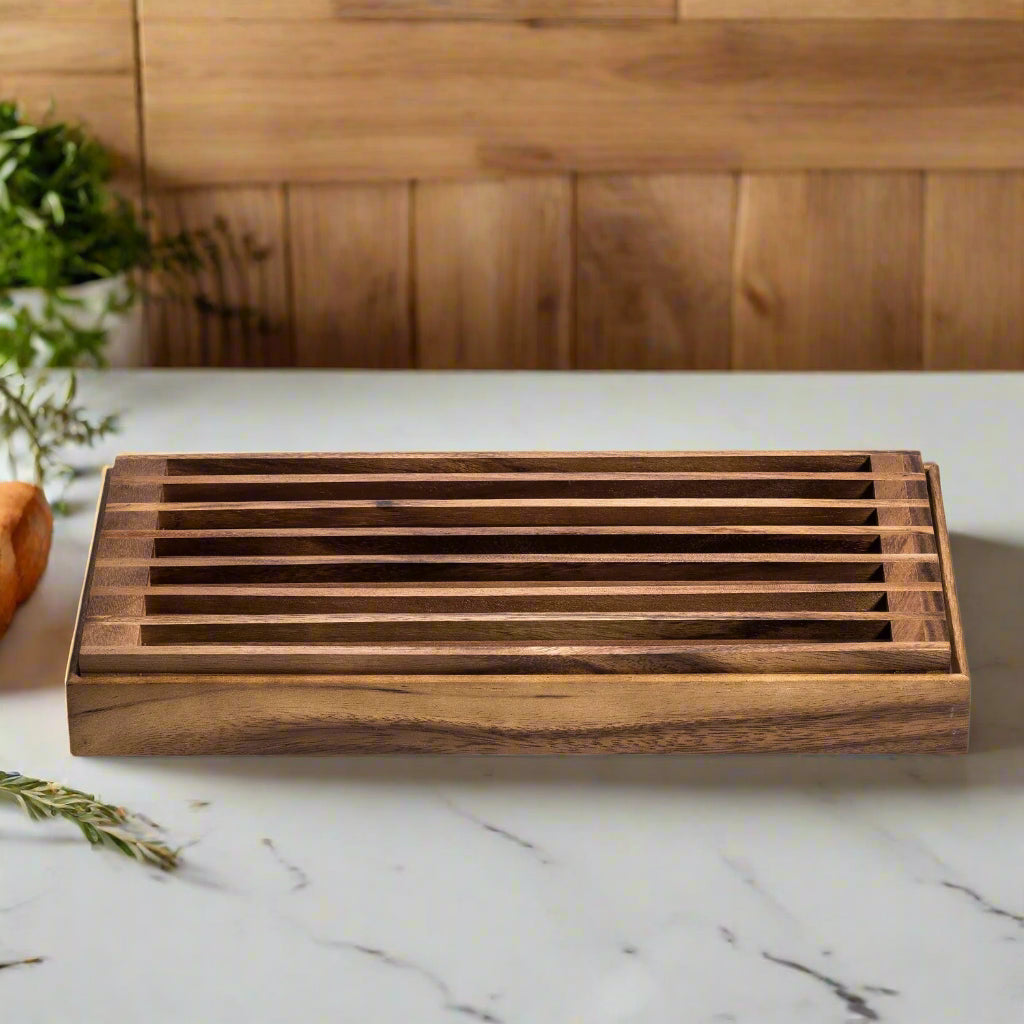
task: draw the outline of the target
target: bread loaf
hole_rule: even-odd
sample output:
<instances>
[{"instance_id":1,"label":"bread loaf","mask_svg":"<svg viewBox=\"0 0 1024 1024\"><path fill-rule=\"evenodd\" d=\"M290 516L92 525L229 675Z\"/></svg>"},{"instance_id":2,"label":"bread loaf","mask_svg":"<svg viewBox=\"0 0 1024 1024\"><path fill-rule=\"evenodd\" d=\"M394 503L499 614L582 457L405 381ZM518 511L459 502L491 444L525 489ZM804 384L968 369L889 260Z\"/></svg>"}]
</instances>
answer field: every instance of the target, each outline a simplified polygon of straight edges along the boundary
<instances>
[{"instance_id":1,"label":"bread loaf","mask_svg":"<svg viewBox=\"0 0 1024 1024\"><path fill-rule=\"evenodd\" d=\"M52 513L41 490L25 482L0 482L0 636L5 631L18 605L28 598L35 588L47 564L52 535Z\"/></svg>"}]
</instances>

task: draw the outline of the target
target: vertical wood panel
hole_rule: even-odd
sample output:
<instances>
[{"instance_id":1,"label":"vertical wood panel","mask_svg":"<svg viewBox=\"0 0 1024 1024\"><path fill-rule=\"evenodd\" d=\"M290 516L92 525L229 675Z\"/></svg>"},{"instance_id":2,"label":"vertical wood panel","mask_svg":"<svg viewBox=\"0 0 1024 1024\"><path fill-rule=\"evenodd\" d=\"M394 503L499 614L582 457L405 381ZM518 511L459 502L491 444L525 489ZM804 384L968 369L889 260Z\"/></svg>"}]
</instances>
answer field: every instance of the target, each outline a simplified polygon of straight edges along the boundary
<instances>
[{"instance_id":1,"label":"vertical wood panel","mask_svg":"<svg viewBox=\"0 0 1024 1024\"><path fill-rule=\"evenodd\" d=\"M217 304L249 308L254 315L225 317L199 309L194 301L184 302L165 296L149 302L149 360L153 365L276 366L292 364L290 320L286 284L286 242L283 189L270 187L248 188L242 187L163 191L149 198L158 233L165 236L183 230L209 230L217 241L222 258L218 269L206 269L184 285L191 296L203 291ZM231 232L230 242L216 226L220 217ZM252 258L252 252L264 250L263 258Z\"/></svg>"},{"instance_id":2,"label":"vertical wood panel","mask_svg":"<svg viewBox=\"0 0 1024 1024\"><path fill-rule=\"evenodd\" d=\"M732 174L584 177L578 184L577 264L578 292L577 365L583 368L638 369L725 369L730 361L731 267L736 181Z\"/></svg>"},{"instance_id":3,"label":"vertical wood panel","mask_svg":"<svg viewBox=\"0 0 1024 1024\"><path fill-rule=\"evenodd\" d=\"M414 192L418 349L419 365L432 368L565 368L571 364L572 283L571 249L572 187L568 177L535 177L509 180L417 185Z\"/></svg>"},{"instance_id":4,"label":"vertical wood panel","mask_svg":"<svg viewBox=\"0 0 1024 1024\"><path fill-rule=\"evenodd\" d=\"M745 369L908 369L922 366L922 175L915 173L821 173L745 176L741 181L734 288L733 367Z\"/></svg>"},{"instance_id":5,"label":"vertical wood panel","mask_svg":"<svg viewBox=\"0 0 1024 1024\"><path fill-rule=\"evenodd\" d=\"M1024 369L1024 172L929 174L926 181L925 359L928 369Z\"/></svg>"},{"instance_id":6,"label":"vertical wood panel","mask_svg":"<svg viewBox=\"0 0 1024 1024\"><path fill-rule=\"evenodd\" d=\"M409 185L382 185L356 186L292 186L289 191L289 215L291 246L291 277L293 284L296 363L301 366L408 367L413 363L409 302Z\"/></svg>"}]
</instances>

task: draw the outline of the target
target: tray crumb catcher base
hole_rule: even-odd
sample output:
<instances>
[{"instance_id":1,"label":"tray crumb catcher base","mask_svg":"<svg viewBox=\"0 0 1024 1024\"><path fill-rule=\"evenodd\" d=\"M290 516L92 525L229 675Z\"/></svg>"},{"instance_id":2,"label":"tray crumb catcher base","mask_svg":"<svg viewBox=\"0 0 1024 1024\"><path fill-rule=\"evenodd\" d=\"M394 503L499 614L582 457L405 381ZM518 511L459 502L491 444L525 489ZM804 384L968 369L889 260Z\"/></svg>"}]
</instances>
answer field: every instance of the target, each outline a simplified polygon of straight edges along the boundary
<instances>
[{"instance_id":1,"label":"tray crumb catcher base","mask_svg":"<svg viewBox=\"0 0 1024 1024\"><path fill-rule=\"evenodd\" d=\"M970 687L937 468L908 451L814 452L573 452L125 455L106 473L68 671L67 700L72 753L87 755L290 753L669 753L678 752L959 753L968 749Z\"/></svg>"}]
</instances>

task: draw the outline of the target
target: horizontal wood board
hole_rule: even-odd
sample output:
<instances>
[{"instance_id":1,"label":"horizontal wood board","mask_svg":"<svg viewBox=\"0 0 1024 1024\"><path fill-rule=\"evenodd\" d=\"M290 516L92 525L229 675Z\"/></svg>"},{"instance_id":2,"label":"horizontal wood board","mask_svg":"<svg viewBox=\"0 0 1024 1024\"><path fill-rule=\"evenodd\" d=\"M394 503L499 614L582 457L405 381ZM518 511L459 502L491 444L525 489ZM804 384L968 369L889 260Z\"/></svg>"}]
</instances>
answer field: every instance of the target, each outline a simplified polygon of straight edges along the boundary
<instances>
[{"instance_id":1,"label":"horizontal wood board","mask_svg":"<svg viewBox=\"0 0 1024 1024\"><path fill-rule=\"evenodd\" d=\"M645 23L335 21L232 21L230 48L208 21L148 19L142 24L144 108L150 165L170 184L399 180L533 172L620 172L841 169L1011 169L1024 167L1024 20L754 20Z\"/></svg>"}]
</instances>

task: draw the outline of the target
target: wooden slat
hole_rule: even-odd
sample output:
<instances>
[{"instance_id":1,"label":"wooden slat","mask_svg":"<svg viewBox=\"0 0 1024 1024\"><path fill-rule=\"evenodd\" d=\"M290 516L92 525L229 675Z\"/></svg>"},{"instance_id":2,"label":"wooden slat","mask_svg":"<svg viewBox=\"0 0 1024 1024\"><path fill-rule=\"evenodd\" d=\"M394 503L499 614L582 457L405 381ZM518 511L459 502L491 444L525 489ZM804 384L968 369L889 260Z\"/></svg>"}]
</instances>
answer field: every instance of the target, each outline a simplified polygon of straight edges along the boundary
<instances>
[{"instance_id":1,"label":"wooden slat","mask_svg":"<svg viewBox=\"0 0 1024 1024\"><path fill-rule=\"evenodd\" d=\"M750 472L868 472L871 451L730 451L600 451L410 452L292 453L130 454L117 456L113 476L166 472L170 477L196 472L238 473L299 472L321 473L362 472L556 471L560 472L596 470L611 472L647 471Z\"/></svg>"},{"instance_id":2,"label":"wooden slat","mask_svg":"<svg viewBox=\"0 0 1024 1024\"><path fill-rule=\"evenodd\" d=\"M742 369L806 370L910 369L922 366L921 287L922 257L921 175L913 174L806 173L802 174L744 176L741 185L736 264L733 366Z\"/></svg>"},{"instance_id":3,"label":"wooden slat","mask_svg":"<svg viewBox=\"0 0 1024 1024\"><path fill-rule=\"evenodd\" d=\"M411 366L413 355L410 316L410 209L408 184L347 186L291 186L288 191L291 278L293 283L296 365L316 367L367 367L390 368Z\"/></svg>"},{"instance_id":4,"label":"wooden slat","mask_svg":"<svg viewBox=\"0 0 1024 1024\"><path fill-rule=\"evenodd\" d=\"M930 369L971 370L1024 370L1024 172L1007 173L933 174L926 175L925 230L925 366Z\"/></svg>"},{"instance_id":5,"label":"wooden slat","mask_svg":"<svg viewBox=\"0 0 1024 1024\"><path fill-rule=\"evenodd\" d=\"M150 193L158 234L169 237L183 230L209 232L219 254L219 267L185 277L183 299L172 295L149 302L150 360L153 365L276 366L292 364L291 331L285 272L286 232L282 188L245 187L175 190ZM226 316L201 309L196 300L202 294L218 306L249 310L251 314ZM220 221L227 227L230 237L217 226Z\"/></svg>"},{"instance_id":6,"label":"wooden slat","mask_svg":"<svg viewBox=\"0 0 1024 1024\"><path fill-rule=\"evenodd\" d=\"M89 617L127 614L128 603L141 601L149 614L255 614L273 611L287 614L361 612L440 612L643 611L871 611L884 607L888 590L899 590L908 612L924 613L933 593L942 591L941 583L906 585L875 583L811 583L768 581L753 583L692 582L688 583L545 583L517 584L485 582L398 584L393 583L284 586L242 585L152 585L145 581L136 586L108 586L98 582L91 588Z\"/></svg>"},{"instance_id":7,"label":"wooden slat","mask_svg":"<svg viewBox=\"0 0 1024 1024\"><path fill-rule=\"evenodd\" d=\"M869 19L1024 19L1024 4L1019 0L679 0L680 15L684 17L724 19L730 18Z\"/></svg>"},{"instance_id":8,"label":"wooden slat","mask_svg":"<svg viewBox=\"0 0 1024 1024\"><path fill-rule=\"evenodd\" d=\"M555 647L545 645L469 643L318 646L314 644L165 646L153 647L103 645L94 647L82 644L78 664L82 672L242 672L246 671L382 673L501 672L532 674L555 671L570 674L648 672L775 672L800 671L820 673L894 671L949 671L949 643L842 643L830 644L709 642L688 644L570 645Z\"/></svg>"},{"instance_id":9,"label":"wooden slat","mask_svg":"<svg viewBox=\"0 0 1024 1024\"><path fill-rule=\"evenodd\" d=\"M736 182L734 175L692 175L586 176L579 180L577 207L577 367L607 369L725 369L729 367L731 322L731 266Z\"/></svg>"},{"instance_id":10,"label":"wooden slat","mask_svg":"<svg viewBox=\"0 0 1024 1024\"><path fill-rule=\"evenodd\" d=\"M231 45L205 21L177 19L143 22L147 138L154 169L181 182L368 180L525 171L633 171L838 168L1020 168L1024 162L1024 34L1020 21L698 21L658 25L497 24L384 22L238 22L231 26Z\"/></svg>"},{"instance_id":11,"label":"wooden slat","mask_svg":"<svg viewBox=\"0 0 1024 1024\"><path fill-rule=\"evenodd\" d=\"M144 17L156 19L189 18L220 21L269 20L323 21L351 18L404 19L470 19L523 20L549 18L571 20L600 19L619 19L672 20L675 16L675 0L287 0L233 0L228 4L209 3L204 0L141 0Z\"/></svg>"},{"instance_id":12,"label":"wooden slat","mask_svg":"<svg viewBox=\"0 0 1024 1024\"><path fill-rule=\"evenodd\" d=\"M231 531L231 538L312 539L368 539L472 537L614 537L641 537L649 536L682 537L692 536L707 537L769 537L781 535L789 537L828 538L835 535L870 538L886 532L904 532L922 537L931 537L932 529L926 526L848 526L818 525L777 527L741 525L719 526L622 526L470 527L383 527L265 528L239 529ZM222 531L201 529L158 529L162 540L205 540L224 537ZM122 538L154 539L156 530L106 529L101 539L110 541Z\"/></svg>"},{"instance_id":13,"label":"wooden slat","mask_svg":"<svg viewBox=\"0 0 1024 1024\"><path fill-rule=\"evenodd\" d=\"M465 184L420 184L414 191L418 365L429 368L514 369L566 368L570 365L572 306L571 225L572 196L570 179L564 177L537 177Z\"/></svg>"},{"instance_id":14,"label":"wooden slat","mask_svg":"<svg viewBox=\"0 0 1024 1024\"><path fill-rule=\"evenodd\" d=\"M734 611L726 612L659 612L401 613L273 614L221 615L197 614L136 614L95 618L86 627L85 642L89 647L117 641L125 628L140 628L143 646L198 644L273 643L393 643L508 641L539 643L610 644L682 640L867 642L885 640L890 626L925 623L935 631L935 639L946 639L945 615L897 617L888 612L831 611L793 612Z\"/></svg>"}]
</instances>

